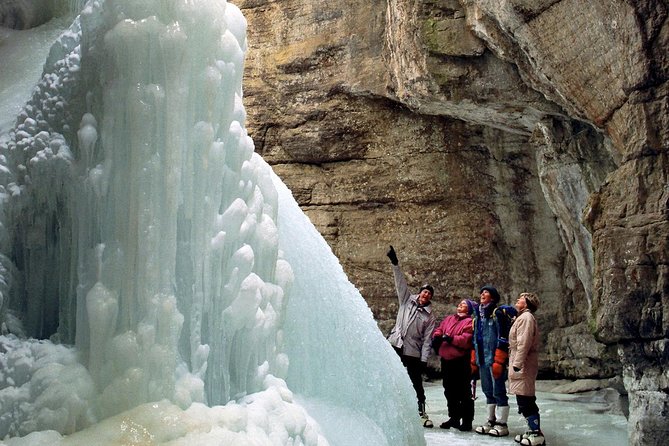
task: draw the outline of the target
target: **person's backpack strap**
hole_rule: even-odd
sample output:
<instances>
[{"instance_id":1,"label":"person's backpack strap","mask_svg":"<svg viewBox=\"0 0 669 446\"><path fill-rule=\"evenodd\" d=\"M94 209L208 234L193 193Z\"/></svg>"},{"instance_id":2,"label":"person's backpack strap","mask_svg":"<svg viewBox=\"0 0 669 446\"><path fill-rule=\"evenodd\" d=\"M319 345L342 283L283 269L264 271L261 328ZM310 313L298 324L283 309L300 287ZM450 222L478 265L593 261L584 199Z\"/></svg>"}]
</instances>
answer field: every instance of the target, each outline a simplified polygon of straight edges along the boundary
<instances>
[{"instance_id":1,"label":"person's backpack strap","mask_svg":"<svg viewBox=\"0 0 669 446\"><path fill-rule=\"evenodd\" d=\"M508 338L510 329L517 314L516 308L510 305L500 305L495 310L493 314L498 323L499 336L498 337L498 348L508 352Z\"/></svg>"}]
</instances>

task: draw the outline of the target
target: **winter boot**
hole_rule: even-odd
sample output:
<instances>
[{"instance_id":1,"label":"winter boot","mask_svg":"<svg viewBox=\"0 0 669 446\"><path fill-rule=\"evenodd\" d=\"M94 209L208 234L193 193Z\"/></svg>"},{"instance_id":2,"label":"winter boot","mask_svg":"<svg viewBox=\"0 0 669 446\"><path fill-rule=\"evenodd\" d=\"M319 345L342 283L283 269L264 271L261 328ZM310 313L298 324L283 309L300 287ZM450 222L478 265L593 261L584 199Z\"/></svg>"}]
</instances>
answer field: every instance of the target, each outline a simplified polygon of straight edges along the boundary
<instances>
[{"instance_id":1,"label":"winter boot","mask_svg":"<svg viewBox=\"0 0 669 446\"><path fill-rule=\"evenodd\" d=\"M425 406L425 402L423 401L419 401L418 404L418 408L419 414L423 423L423 427L430 428L434 426L432 421L431 421L426 413Z\"/></svg>"},{"instance_id":2,"label":"winter boot","mask_svg":"<svg viewBox=\"0 0 669 446\"><path fill-rule=\"evenodd\" d=\"M509 406L498 406L496 409L496 420L494 426L489 430L488 435L499 437L508 436L509 434L507 423L509 412Z\"/></svg>"},{"instance_id":3,"label":"winter boot","mask_svg":"<svg viewBox=\"0 0 669 446\"><path fill-rule=\"evenodd\" d=\"M528 435L526 438L522 438L520 442L521 445L530 446L542 446L546 445L544 436L541 431L531 431L524 435Z\"/></svg>"},{"instance_id":4,"label":"winter boot","mask_svg":"<svg viewBox=\"0 0 669 446\"><path fill-rule=\"evenodd\" d=\"M472 424L474 416L474 400L466 400L463 404L462 416L462 420L459 429L461 431L472 431Z\"/></svg>"},{"instance_id":5,"label":"winter boot","mask_svg":"<svg viewBox=\"0 0 669 446\"><path fill-rule=\"evenodd\" d=\"M537 414L535 415L531 415L526 418L527 423L528 425L529 431L541 431L540 426L540 416L541 415Z\"/></svg>"},{"instance_id":6,"label":"winter boot","mask_svg":"<svg viewBox=\"0 0 669 446\"><path fill-rule=\"evenodd\" d=\"M488 404L487 406L488 420L485 424L480 426L476 427L475 432L479 434L487 434L494 427L496 420L495 410L496 408L496 404Z\"/></svg>"},{"instance_id":7,"label":"winter boot","mask_svg":"<svg viewBox=\"0 0 669 446\"><path fill-rule=\"evenodd\" d=\"M453 401L448 401L448 411L449 419L439 425L443 429L456 428L460 428L460 405Z\"/></svg>"},{"instance_id":8,"label":"winter boot","mask_svg":"<svg viewBox=\"0 0 669 446\"><path fill-rule=\"evenodd\" d=\"M533 446L538 445L545 445L545 440L541 431L540 426L540 418L539 414L535 414L537 415L532 415L526 418L529 429L526 433L521 435L518 435L513 439L517 442L525 445L529 445Z\"/></svg>"},{"instance_id":9,"label":"winter boot","mask_svg":"<svg viewBox=\"0 0 669 446\"><path fill-rule=\"evenodd\" d=\"M447 420L440 424L440 428L444 429L448 429L452 427L455 428L460 428L460 422L458 419L450 418Z\"/></svg>"}]
</instances>

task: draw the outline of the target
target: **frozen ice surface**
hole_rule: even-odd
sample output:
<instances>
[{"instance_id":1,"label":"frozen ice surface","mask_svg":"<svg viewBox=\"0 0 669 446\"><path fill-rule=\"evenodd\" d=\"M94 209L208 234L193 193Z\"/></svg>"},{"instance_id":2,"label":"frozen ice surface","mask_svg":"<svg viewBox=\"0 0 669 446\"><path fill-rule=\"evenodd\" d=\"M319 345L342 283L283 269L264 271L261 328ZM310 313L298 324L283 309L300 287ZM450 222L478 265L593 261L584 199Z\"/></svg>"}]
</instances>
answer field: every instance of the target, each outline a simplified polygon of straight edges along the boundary
<instances>
[{"instance_id":1,"label":"frozen ice surface","mask_svg":"<svg viewBox=\"0 0 669 446\"><path fill-rule=\"evenodd\" d=\"M610 411L609 404L602 397L602 390L578 394L559 394L547 392L537 392L537 403L540 409L542 428L548 446L628 446L627 421L623 415L618 415ZM498 438L450 429L440 429L439 424L448 419L446 402L441 381L425 382L428 413L436 428L424 430L427 446L465 446L510 445L514 444L513 437L528 430L523 416L518 414L514 396L510 394L509 437ZM475 406L474 426L485 423L485 398L479 384Z\"/></svg>"}]
</instances>

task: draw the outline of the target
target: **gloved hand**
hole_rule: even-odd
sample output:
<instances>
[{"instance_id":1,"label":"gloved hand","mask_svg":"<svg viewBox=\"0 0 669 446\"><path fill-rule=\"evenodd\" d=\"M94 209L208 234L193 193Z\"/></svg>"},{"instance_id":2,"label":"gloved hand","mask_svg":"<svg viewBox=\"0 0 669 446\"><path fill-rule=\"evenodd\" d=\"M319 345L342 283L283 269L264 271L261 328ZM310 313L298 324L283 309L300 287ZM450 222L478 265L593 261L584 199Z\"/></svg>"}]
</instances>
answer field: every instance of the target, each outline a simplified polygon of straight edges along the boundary
<instances>
[{"instance_id":1,"label":"gloved hand","mask_svg":"<svg viewBox=\"0 0 669 446\"><path fill-rule=\"evenodd\" d=\"M470 360L470 364L471 372L472 376L478 376L479 369L476 362L476 353L475 349L471 349Z\"/></svg>"},{"instance_id":2,"label":"gloved hand","mask_svg":"<svg viewBox=\"0 0 669 446\"><path fill-rule=\"evenodd\" d=\"M424 374L427 372L427 362L423 361L421 361L421 373Z\"/></svg>"},{"instance_id":3,"label":"gloved hand","mask_svg":"<svg viewBox=\"0 0 669 446\"><path fill-rule=\"evenodd\" d=\"M443 341L443 338L438 336L432 339L431 345L436 355L437 354L438 354L439 349Z\"/></svg>"},{"instance_id":4,"label":"gloved hand","mask_svg":"<svg viewBox=\"0 0 669 446\"><path fill-rule=\"evenodd\" d=\"M443 334L442 336L443 340L450 344L452 343L453 339L453 337L451 335L447 334Z\"/></svg>"},{"instance_id":5,"label":"gloved hand","mask_svg":"<svg viewBox=\"0 0 669 446\"><path fill-rule=\"evenodd\" d=\"M502 377L504 372L504 368L508 359L508 353L503 350L499 348L495 350L494 361L492 365L492 371L494 379L498 379Z\"/></svg>"},{"instance_id":6,"label":"gloved hand","mask_svg":"<svg viewBox=\"0 0 669 446\"><path fill-rule=\"evenodd\" d=\"M387 253L387 255L393 265L398 265L398 259L394 249L392 245L390 245L390 249Z\"/></svg>"}]
</instances>

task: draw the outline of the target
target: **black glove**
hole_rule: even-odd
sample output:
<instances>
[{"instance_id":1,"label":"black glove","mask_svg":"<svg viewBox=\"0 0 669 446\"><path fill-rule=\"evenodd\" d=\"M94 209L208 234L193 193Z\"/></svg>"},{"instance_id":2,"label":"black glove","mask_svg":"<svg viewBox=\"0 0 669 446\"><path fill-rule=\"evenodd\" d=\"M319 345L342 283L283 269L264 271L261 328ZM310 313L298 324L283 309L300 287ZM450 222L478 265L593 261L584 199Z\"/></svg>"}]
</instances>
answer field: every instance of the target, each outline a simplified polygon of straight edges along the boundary
<instances>
[{"instance_id":1,"label":"black glove","mask_svg":"<svg viewBox=\"0 0 669 446\"><path fill-rule=\"evenodd\" d=\"M427 372L427 362L421 361L421 371L423 374Z\"/></svg>"},{"instance_id":2,"label":"black glove","mask_svg":"<svg viewBox=\"0 0 669 446\"><path fill-rule=\"evenodd\" d=\"M432 339L432 341L431 345L436 355L437 354L438 354L439 349L443 341L443 338L441 337L436 337Z\"/></svg>"},{"instance_id":3,"label":"black glove","mask_svg":"<svg viewBox=\"0 0 669 446\"><path fill-rule=\"evenodd\" d=\"M393 265L398 265L398 259L394 249L392 245L390 245L390 249L387 254L388 257Z\"/></svg>"},{"instance_id":4,"label":"black glove","mask_svg":"<svg viewBox=\"0 0 669 446\"><path fill-rule=\"evenodd\" d=\"M442 336L443 340L450 344L452 343L453 339L452 335L444 334Z\"/></svg>"}]
</instances>

